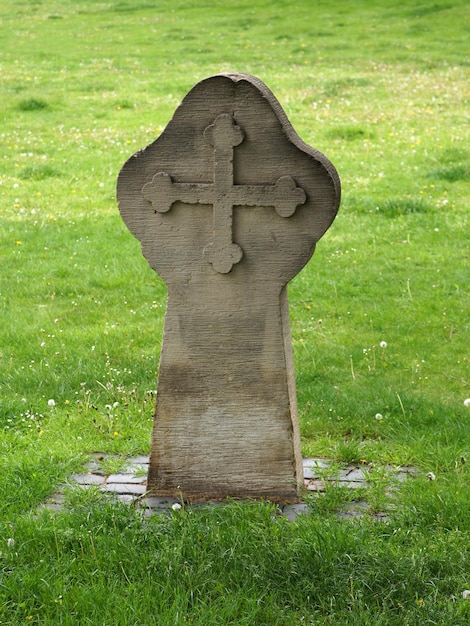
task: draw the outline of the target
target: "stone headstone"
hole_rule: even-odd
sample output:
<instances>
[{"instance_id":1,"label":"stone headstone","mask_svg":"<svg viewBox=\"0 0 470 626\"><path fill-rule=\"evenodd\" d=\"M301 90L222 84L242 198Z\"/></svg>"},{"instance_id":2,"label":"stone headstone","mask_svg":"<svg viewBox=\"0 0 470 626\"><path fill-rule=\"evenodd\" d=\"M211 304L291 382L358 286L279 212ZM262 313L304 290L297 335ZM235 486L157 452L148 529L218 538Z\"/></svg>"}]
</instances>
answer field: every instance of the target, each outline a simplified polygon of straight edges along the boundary
<instances>
[{"instance_id":1,"label":"stone headstone","mask_svg":"<svg viewBox=\"0 0 470 626\"><path fill-rule=\"evenodd\" d=\"M259 496L276 502L295 502L303 477L286 285L311 258L315 245L331 224L339 207L340 181L332 163L298 138L276 98L260 80L245 74L225 74L205 79L189 91L161 136L126 162L119 175L117 190L119 209L128 229L140 240L144 257L167 284L168 298L158 377L157 398L147 487L154 496L181 496L190 501Z\"/></svg>"}]
</instances>

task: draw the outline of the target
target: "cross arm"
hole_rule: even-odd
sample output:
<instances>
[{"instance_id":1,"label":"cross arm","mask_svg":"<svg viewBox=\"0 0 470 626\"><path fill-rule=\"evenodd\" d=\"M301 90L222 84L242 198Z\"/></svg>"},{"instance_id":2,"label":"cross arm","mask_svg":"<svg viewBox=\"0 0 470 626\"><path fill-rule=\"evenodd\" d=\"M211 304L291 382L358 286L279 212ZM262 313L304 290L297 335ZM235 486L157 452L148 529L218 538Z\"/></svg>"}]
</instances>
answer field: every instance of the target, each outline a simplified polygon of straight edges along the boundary
<instances>
[{"instance_id":1,"label":"cross arm","mask_svg":"<svg viewBox=\"0 0 470 626\"><path fill-rule=\"evenodd\" d=\"M290 176L282 176L276 181L274 185L235 185L233 188L233 206L261 206L274 207L276 212L282 217L289 217L293 215L297 207L305 203L307 197L305 192L302 188L297 186L295 180Z\"/></svg>"},{"instance_id":2,"label":"cross arm","mask_svg":"<svg viewBox=\"0 0 470 626\"><path fill-rule=\"evenodd\" d=\"M167 173L162 171L154 175L152 181L144 185L142 189L142 193L145 199L151 203L155 212L164 213L168 212L174 203L178 201L189 204L213 204L213 185L204 183L176 183L172 181L171 176Z\"/></svg>"}]
</instances>

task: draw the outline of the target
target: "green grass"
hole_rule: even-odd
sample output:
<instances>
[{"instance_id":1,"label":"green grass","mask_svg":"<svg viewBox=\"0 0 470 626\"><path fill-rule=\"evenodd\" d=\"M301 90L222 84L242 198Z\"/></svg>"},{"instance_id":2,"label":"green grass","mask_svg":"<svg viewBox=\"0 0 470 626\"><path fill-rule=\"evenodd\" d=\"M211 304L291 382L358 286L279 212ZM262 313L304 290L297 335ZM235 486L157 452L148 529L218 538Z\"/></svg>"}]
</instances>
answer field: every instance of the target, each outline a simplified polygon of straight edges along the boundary
<instances>
[{"instance_id":1,"label":"green grass","mask_svg":"<svg viewBox=\"0 0 470 626\"><path fill-rule=\"evenodd\" d=\"M109 505L98 501L76 502L72 512L20 519L2 561L7 572L1 590L11 623L72 624L171 624L188 623L207 624L382 624L465 623L469 616L468 606L453 595L462 586L469 556L461 551L462 533L452 528L445 535L435 530L428 538L421 527L403 520L401 528L369 522L362 524L341 523L329 516L312 516L293 524L275 517L269 505L231 505L224 509L206 507L196 512L181 511L166 517L154 517L144 523L135 511L123 505Z\"/></svg>"},{"instance_id":2,"label":"green grass","mask_svg":"<svg viewBox=\"0 0 470 626\"><path fill-rule=\"evenodd\" d=\"M325 1L249 0L218 2L72 1L6 2L0 6L1 85L0 198L0 624L252 624L463 625L469 622L470 603L462 599L462 591L469 588L470 410L463 401L470 397L469 336L469 59L467 2ZM273 89L301 138L329 156L341 175L344 199L337 220L319 243L314 258L290 286L289 298L304 455L375 464L375 473L363 496L374 510L393 503L387 522L338 520L334 514L351 496L333 487L323 499L310 499L311 515L289 525L267 505L237 505L142 521L136 511L74 494L70 511L36 514L36 507L96 450L111 454L116 467L129 455L148 452L165 302L165 286L144 262L138 245L119 218L115 197L116 175L127 157L158 137L182 97L199 79L229 69L253 73ZM387 465L415 465L420 473L385 497L381 477Z\"/></svg>"}]
</instances>

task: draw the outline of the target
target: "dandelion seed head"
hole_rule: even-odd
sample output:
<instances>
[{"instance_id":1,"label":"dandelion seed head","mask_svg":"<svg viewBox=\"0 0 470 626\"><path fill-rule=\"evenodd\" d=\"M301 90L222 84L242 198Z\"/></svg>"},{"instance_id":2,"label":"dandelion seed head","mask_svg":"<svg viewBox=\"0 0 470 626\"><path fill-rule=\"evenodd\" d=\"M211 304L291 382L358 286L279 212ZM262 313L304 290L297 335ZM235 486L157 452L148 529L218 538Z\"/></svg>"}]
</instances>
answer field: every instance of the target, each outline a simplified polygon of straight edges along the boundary
<instances>
[{"instance_id":1,"label":"dandelion seed head","mask_svg":"<svg viewBox=\"0 0 470 626\"><path fill-rule=\"evenodd\" d=\"M385 341L381 341L379 345L380 345L380 348L385 349L387 346L387 342Z\"/></svg>"},{"instance_id":2,"label":"dandelion seed head","mask_svg":"<svg viewBox=\"0 0 470 626\"><path fill-rule=\"evenodd\" d=\"M178 511L182 509L182 507L180 503L174 503L171 507L173 511Z\"/></svg>"},{"instance_id":3,"label":"dandelion seed head","mask_svg":"<svg viewBox=\"0 0 470 626\"><path fill-rule=\"evenodd\" d=\"M466 407L470 407L470 398L466 398L464 401L464 406Z\"/></svg>"},{"instance_id":4,"label":"dandelion seed head","mask_svg":"<svg viewBox=\"0 0 470 626\"><path fill-rule=\"evenodd\" d=\"M379 421L383 419L383 415L380 413L376 413L375 418L378 422Z\"/></svg>"},{"instance_id":5,"label":"dandelion seed head","mask_svg":"<svg viewBox=\"0 0 470 626\"><path fill-rule=\"evenodd\" d=\"M49 399L48 402L48 406L52 407L56 404L54 399Z\"/></svg>"}]
</instances>

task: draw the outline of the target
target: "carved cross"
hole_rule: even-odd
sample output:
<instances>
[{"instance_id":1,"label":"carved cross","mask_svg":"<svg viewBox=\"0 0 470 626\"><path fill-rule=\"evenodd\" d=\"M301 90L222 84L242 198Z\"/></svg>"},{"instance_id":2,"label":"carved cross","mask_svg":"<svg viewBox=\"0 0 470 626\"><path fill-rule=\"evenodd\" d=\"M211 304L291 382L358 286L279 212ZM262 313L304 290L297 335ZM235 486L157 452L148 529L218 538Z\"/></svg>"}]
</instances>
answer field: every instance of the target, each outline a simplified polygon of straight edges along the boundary
<instances>
[{"instance_id":1,"label":"carved cross","mask_svg":"<svg viewBox=\"0 0 470 626\"><path fill-rule=\"evenodd\" d=\"M302 188L297 186L295 180L289 175L278 178L274 185L235 185L233 178L233 149L244 141L244 130L237 125L230 114L223 113L218 115L213 124L207 127L204 132L205 141L214 148L214 183L175 183L167 172L162 171L155 174L151 182L144 185L142 191L144 198L151 203L155 212L167 213L176 201L191 204L213 205L213 239L204 247L204 256L213 266L216 271L223 274L230 272L233 266L242 259L243 252L240 246L232 241L233 206L272 206L281 217L287 218L294 214L296 207L306 202L306 193Z\"/></svg>"}]
</instances>

